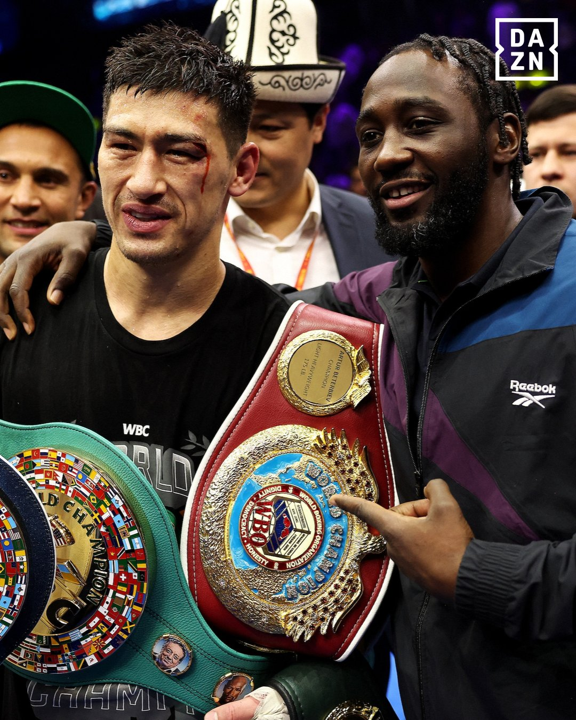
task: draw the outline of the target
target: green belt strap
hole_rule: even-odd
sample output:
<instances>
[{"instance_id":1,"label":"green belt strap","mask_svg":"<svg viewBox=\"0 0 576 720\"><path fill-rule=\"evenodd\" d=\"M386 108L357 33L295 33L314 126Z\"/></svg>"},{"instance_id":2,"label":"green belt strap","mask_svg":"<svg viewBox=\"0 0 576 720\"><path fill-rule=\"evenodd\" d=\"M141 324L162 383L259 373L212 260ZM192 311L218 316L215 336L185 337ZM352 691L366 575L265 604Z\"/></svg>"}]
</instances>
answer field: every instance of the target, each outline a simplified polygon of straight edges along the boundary
<instances>
[{"instance_id":1,"label":"green belt strap","mask_svg":"<svg viewBox=\"0 0 576 720\"><path fill-rule=\"evenodd\" d=\"M63 450L92 462L118 484L139 524L146 541L146 549L150 571L149 593L143 615L126 641L111 657L93 666L78 671L59 674L43 674L27 671L10 664L10 668L24 676L42 682L68 686L98 683L130 683L150 688L205 713L214 707L212 696L215 686L223 675L233 672L245 673L253 677L256 686L264 684L279 666L278 661L259 656L247 655L227 647L210 629L203 619L189 590L181 565L178 545L169 516L153 488L132 462L111 443L85 428L63 423L53 423L35 426L22 426L0 421L0 454L8 459L25 450L39 447ZM194 655L190 669L182 676L170 677L156 667L152 657L152 648L156 640L165 633L177 634L191 645Z\"/></svg>"}]
</instances>

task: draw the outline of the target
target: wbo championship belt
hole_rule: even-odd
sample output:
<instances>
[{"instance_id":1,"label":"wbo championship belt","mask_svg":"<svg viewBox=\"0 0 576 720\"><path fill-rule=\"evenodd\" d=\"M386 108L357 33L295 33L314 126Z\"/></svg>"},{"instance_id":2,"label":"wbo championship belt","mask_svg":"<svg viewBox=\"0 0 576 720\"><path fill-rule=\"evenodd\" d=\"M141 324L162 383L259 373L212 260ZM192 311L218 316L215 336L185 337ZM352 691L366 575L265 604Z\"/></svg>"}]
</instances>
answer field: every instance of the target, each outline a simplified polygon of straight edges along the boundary
<instances>
[{"instance_id":1,"label":"wbo championship belt","mask_svg":"<svg viewBox=\"0 0 576 720\"><path fill-rule=\"evenodd\" d=\"M241 639L248 646L259 650L292 651L343 661L350 654L373 618L389 583L393 565L385 553L385 541L362 521L328 503L335 493L348 493L392 507L396 500L393 474L379 394L379 353L381 325L340 315L300 302L291 309L256 374L211 445L195 477L185 511L181 545L182 561L190 588L206 621L212 626Z\"/></svg>"},{"instance_id":2,"label":"wbo championship belt","mask_svg":"<svg viewBox=\"0 0 576 720\"><path fill-rule=\"evenodd\" d=\"M249 655L226 646L208 627L191 595L180 562L179 551L171 521L156 492L132 462L111 443L83 427L58 423L26 427L0 421L0 534L0 657L12 671L44 683L72 686L96 683L127 683L148 687L205 713L234 695L239 698L265 682L278 668L280 658Z\"/></svg>"}]
</instances>

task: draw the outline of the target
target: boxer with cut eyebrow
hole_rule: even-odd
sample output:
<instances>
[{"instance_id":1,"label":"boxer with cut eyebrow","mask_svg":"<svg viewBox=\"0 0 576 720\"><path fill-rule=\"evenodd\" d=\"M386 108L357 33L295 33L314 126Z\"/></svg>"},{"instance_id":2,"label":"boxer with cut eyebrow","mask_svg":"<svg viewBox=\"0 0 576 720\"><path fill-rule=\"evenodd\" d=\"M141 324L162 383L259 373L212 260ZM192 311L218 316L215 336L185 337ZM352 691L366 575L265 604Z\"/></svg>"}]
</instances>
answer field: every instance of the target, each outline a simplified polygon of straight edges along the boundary
<instances>
[{"instance_id":1,"label":"boxer with cut eyebrow","mask_svg":"<svg viewBox=\"0 0 576 720\"><path fill-rule=\"evenodd\" d=\"M208 445L254 373L275 334L288 306L283 297L263 282L219 260L220 233L228 200L245 192L254 178L259 150L245 139L255 93L246 65L235 61L192 31L168 24L149 28L115 47L107 60L102 144L99 151L99 169L104 206L113 231L111 247L91 253L80 283L60 309L46 304L40 290L37 330L30 336L21 331L14 343L0 342L0 416L5 420L28 425L54 421L73 422L93 430L121 447L138 465L174 517L177 531L195 471ZM129 697L131 717L153 720L190 717L191 709L144 686L122 684L88 685L77 692L16 677L6 666L0 716L51 719L63 713L72 718L125 717L124 704Z\"/></svg>"}]
</instances>

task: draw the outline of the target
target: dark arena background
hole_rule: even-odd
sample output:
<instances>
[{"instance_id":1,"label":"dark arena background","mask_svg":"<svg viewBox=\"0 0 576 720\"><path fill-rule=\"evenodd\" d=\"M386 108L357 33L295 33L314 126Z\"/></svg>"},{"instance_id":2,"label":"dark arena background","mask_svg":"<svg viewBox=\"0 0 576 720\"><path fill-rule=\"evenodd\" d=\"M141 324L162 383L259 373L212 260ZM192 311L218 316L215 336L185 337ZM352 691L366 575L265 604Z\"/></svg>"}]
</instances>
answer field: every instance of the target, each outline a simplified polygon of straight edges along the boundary
<instances>
[{"instance_id":1,"label":"dark arena background","mask_svg":"<svg viewBox=\"0 0 576 720\"><path fill-rule=\"evenodd\" d=\"M421 32L432 34L475 38L495 50L495 18L558 18L559 40L558 51L559 83L576 83L576 0L476 0L472 2L451 0L315 0L319 18L320 53L345 60L347 67L347 74L332 106L324 142L316 151L312 167L320 181L346 188L357 153L354 125L364 85L380 59L393 45L412 39ZM102 68L108 48L122 36L134 32L145 23L168 19L203 32L209 24L213 0L0 0L0 81L20 79L36 80L59 86L78 96L90 109L99 124L101 113ZM534 70L534 79L518 82L520 93L525 108L541 90L556 84L538 80L539 70Z\"/></svg>"},{"instance_id":2,"label":"dark arena background","mask_svg":"<svg viewBox=\"0 0 576 720\"><path fill-rule=\"evenodd\" d=\"M475 38L495 52L496 19L558 18L558 82L576 84L576 0L315 0L319 18L319 47L321 54L346 61L347 73L332 105L324 140L315 150L312 169L321 182L347 189L359 153L354 128L364 86L380 60L394 45L411 40L421 33ZM192 27L203 33L209 24L214 0L0 0L0 81L33 80L58 86L72 93L86 104L100 128L104 61L109 47L116 44L122 36L133 33L147 23L169 19L180 25ZM558 83L541 79L552 71L546 62L545 67L528 70L526 79L516 82L525 110L539 92ZM403 716L393 671L389 697L399 717Z\"/></svg>"}]
</instances>

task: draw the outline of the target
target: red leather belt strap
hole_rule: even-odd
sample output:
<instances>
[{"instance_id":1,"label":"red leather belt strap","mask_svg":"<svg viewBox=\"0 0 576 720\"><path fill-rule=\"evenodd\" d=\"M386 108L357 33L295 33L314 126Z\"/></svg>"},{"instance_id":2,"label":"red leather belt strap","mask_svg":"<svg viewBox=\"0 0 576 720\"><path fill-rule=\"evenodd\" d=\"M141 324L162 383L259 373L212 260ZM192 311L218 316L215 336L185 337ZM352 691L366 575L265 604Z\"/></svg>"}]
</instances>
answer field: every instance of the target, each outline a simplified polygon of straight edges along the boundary
<instances>
[{"instance_id":1,"label":"red leather belt strap","mask_svg":"<svg viewBox=\"0 0 576 720\"><path fill-rule=\"evenodd\" d=\"M182 557L190 588L204 617L211 626L255 645L339 659L345 658L352 650L368 626L384 595L392 568L386 555L367 555L359 564L362 587L359 599L347 613L335 631L330 627L324 635L317 631L306 641L301 637L296 641L281 634L269 634L248 624L234 614L222 603L209 580L202 564L200 535L207 494L227 458L243 443L268 428L280 426L305 426L330 433L333 428L338 437L343 430L351 447L357 438L367 449L369 464L378 486L379 502L387 508L395 504L395 490L379 390L379 350L381 326L301 303L292 307L271 348L255 376L210 447L196 477L186 510L182 540ZM286 347L303 333L320 330L338 333L357 349L362 347L371 371L371 391L356 407L348 406L338 412L325 416L311 415L293 406L282 393L278 378L278 361ZM346 592L345 587L336 587L335 592ZM231 523L232 515L228 512L226 522ZM226 556L219 559L224 567Z\"/></svg>"}]
</instances>

